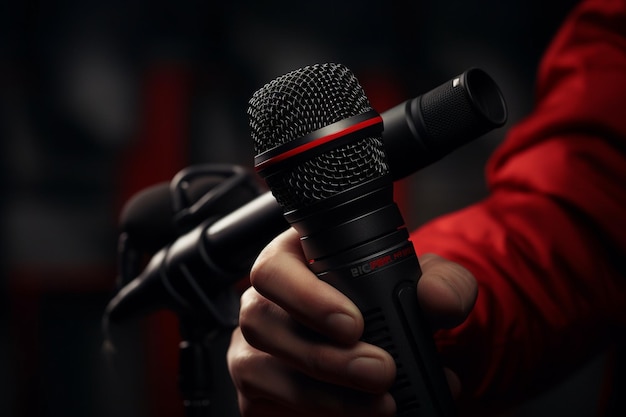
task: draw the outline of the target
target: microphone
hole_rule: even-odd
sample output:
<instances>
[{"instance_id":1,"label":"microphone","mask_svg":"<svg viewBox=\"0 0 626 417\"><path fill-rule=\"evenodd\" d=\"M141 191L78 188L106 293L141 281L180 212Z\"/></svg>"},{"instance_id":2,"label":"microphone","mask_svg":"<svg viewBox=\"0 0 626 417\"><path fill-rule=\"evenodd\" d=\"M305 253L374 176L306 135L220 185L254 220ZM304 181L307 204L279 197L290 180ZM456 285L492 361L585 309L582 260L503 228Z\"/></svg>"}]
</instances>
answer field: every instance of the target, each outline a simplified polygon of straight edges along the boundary
<instances>
[{"instance_id":1,"label":"microphone","mask_svg":"<svg viewBox=\"0 0 626 417\"><path fill-rule=\"evenodd\" d=\"M188 167L178 172L171 181L158 183L144 189L133 195L123 207L120 215L119 226L122 233L129 235L137 246L143 250L154 253L177 238L182 233L194 227L209 216L228 213L259 195L261 189L251 180L249 171L241 167L224 164L208 164Z\"/></svg>"},{"instance_id":2,"label":"microphone","mask_svg":"<svg viewBox=\"0 0 626 417\"><path fill-rule=\"evenodd\" d=\"M217 309L211 297L246 276L255 258L265 245L289 226L283 215L283 210L271 192L266 192L246 203L240 199L234 204L217 210L206 203L209 195L222 195L211 191L216 185L215 179L201 187L195 185L196 169L191 167L176 175L171 184L158 184L139 193L128 202L122 213L121 220L123 235L127 233L154 252L149 264L142 271L126 272L125 285L106 306L105 321L114 323L161 308L192 311L199 315L218 315L219 322L232 324L231 312L223 313ZM506 107L498 86L483 70L473 68L421 96L408 100L381 114L385 130L382 139L385 146L392 179L400 179L430 164L460 146L503 124L506 120ZM171 190L189 190L197 189L184 199ZM200 168L202 172L212 172L213 166ZM218 172L228 172L227 167L220 166ZM200 200L203 209L195 208ZM184 220L180 222L172 221L172 217ZM193 209L182 209L188 205Z\"/></svg>"},{"instance_id":3,"label":"microphone","mask_svg":"<svg viewBox=\"0 0 626 417\"><path fill-rule=\"evenodd\" d=\"M234 165L210 164L187 167L176 174L170 183L159 183L136 194L125 206L120 217L121 232L118 245L118 264L120 290L108 304L105 313L105 326L139 314L162 308L203 316L219 315L217 321L233 323L228 310L225 315L214 305L226 300L213 301L211 297L245 276L263 242L267 243L287 225L279 216L276 203L268 204L269 192L265 198L259 196L261 188L250 170ZM249 233L262 240L255 245L239 247ZM147 252L152 256L142 272L139 268L140 254Z\"/></svg>"},{"instance_id":4,"label":"microphone","mask_svg":"<svg viewBox=\"0 0 626 417\"><path fill-rule=\"evenodd\" d=\"M154 253L164 246L177 238L179 233L176 229L173 219L174 215L169 188L169 182L162 182L146 188L132 196L123 207L119 219L119 228L121 233L132 237L135 245L143 250Z\"/></svg>"},{"instance_id":5,"label":"microphone","mask_svg":"<svg viewBox=\"0 0 626 417\"><path fill-rule=\"evenodd\" d=\"M228 327L236 325L236 314L231 307L223 303L222 292L247 275L254 260L262 248L266 245L279 233L288 227L272 194L267 192L218 220L208 219L156 253L141 274L121 289L107 305L105 315L106 323L117 323L131 317L161 308L166 308L214 321L220 326Z\"/></svg>"},{"instance_id":6,"label":"microphone","mask_svg":"<svg viewBox=\"0 0 626 417\"><path fill-rule=\"evenodd\" d=\"M118 238L118 289L129 283L141 270L141 264L146 255L154 255L158 250L171 243L183 233L189 230L210 216L219 216L230 212L259 195L261 189L253 178L250 171L241 167L223 164L191 166L179 171L170 182L162 182L146 188L134 195L123 207L119 222L120 234Z\"/></svg>"},{"instance_id":7,"label":"microphone","mask_svg":"<svg viewBox=\"0 0 626 417\"><path fill-rule=\"evenodd\" d=\"M283 210L285 220L299 232L302 247L310 268L320 278L340 290L356 304L364 316L365 326L362 339L388 351L395 360L397 369L396 381L390 391L396 402L398 416L454 416L456 412L430 328L418 305L416 287L421 274L420 266L402 216L393 199L393 178L383 142L383 119L372 107L356 77L344 66L337 64L317 64L293 71L275 79L254 93L249 102L248 114L255 151L255 169L266 182ZM432 139L453 137L452 144L458 144L461 138L454 118L436 125L431 122L439 104L446 107L456 100L447 100L447 96L463 97L462 77L422 98L401 105L393 111L392 120L403 120L422 106L418 122L395 129L409 131L421 138L434 131ZM424 150L437 149L433 156L438 157L451 145L438 146L428 140L416 141ZM499 124L503 117L501 113L495 116ZM428 161L431 155L425 152L424 159ZM395 161L406 160L396 155ZM442 96L442 102L433 99Z\"/></svg>"},{"instance_id":8,"label":"microphone","mask_svg":"<svg viewBox=\"0 0 626 417\"><path fill-rule=\"evenodd\" d=\"M435 162L460 147L492 130L505 124L508 114L504 98L497 84L483 69L471 68L422 95L406 101L382 113L384 131L382 136L390 169L394 180L403 178Z\"/></svg>"}]
</instances>

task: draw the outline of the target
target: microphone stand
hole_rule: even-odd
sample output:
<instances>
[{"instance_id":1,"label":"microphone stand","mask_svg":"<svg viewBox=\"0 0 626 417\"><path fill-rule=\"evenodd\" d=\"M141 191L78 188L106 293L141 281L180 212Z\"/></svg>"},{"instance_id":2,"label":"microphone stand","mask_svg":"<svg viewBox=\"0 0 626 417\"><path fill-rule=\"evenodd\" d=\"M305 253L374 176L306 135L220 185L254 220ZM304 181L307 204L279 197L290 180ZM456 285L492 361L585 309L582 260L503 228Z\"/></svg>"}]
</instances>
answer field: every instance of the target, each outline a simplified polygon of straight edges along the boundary
<instances>
[{"instance_id":1,"label":"microphone stand","mask_svg":"<svg viewBox=\"0 0 626 417\"><path fill-rule=\"evenodd\" d=\"M179 389L182 395L183 402L186 417L206 417L211 415L212 409L213 382L211 378L213 374L211 359L214 330L199 323L192 317L187 316L181 318L180 323L182 340L179 345Z\"/></svg>"},{"instance_id":2,"label":"microphone stand","mask_svg":"<svg viewBox=\"0 0 626 417\"><path fill-rule=\"evenodd\" d=\"M211 362L217 337L225 331L232 330L237 324L238 303L236 299L234 291L229 291L227 295L232 295L232 298L228 297L216 302L216 310L224 313L216 320L208 320L204 317L193 314L183 314L180 318L180 325L181 341L179 345L179 365L178 384L182 399L186 417L209 417L216 414L214 407L214 375L216 374Z\"/></svg>"},{"instance_id":3,"label":"microphone stand","mask_svg":"<svg viewBox=\"0 0 626 417\"><path fill-rule=\"evenodd\" d=\"M214 370L211 362L216 344L216 339L227 331L231 331L238 325L239 298L233 285L224 288L219 288L209 293L200 288L195 291L193 304L182 298L172 289L167 295L166 307L178 312L180 329L178 387L182 397L186 417L211 417L214 412ZM241 167L232 165L211 165L189 166L174 176L169 186L173 205L174 221L181 236L185 233L209 218L218 218L239 207L232 207L234 201L244 204L233 197L238 189L244 187L252 199L261 194L262 190L251 172ZM124 232L120 237L118 260L118 285L122 288L136 277L141 268L138 264L141 248L137 247L132 236ZM192 200L187 193L191 182L209 177L218 178L220 182L196 201ZM184 276L193 288L196 281L193 271L187 271ZM211 276L202 278L210 280Z\"/></svg>"}]
</instances>

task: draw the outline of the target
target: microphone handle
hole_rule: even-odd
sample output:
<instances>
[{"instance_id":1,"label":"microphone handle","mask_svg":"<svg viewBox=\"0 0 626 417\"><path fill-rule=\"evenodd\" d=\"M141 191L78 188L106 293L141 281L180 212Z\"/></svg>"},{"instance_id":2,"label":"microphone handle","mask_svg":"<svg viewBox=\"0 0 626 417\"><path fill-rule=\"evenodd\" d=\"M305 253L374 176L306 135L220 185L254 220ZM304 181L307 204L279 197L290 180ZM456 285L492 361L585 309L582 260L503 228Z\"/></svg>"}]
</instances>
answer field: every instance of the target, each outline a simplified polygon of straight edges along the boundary
<instances>
[{"instance_id":1,"label":"microphone handle","mask_svg":"<svg viewBox=\"0 0 626 417\"><path fill-rule=\"evenodd\" d=\"M391 393L396 401L398 417L447 417L456 415L454 404L432 335L432 331L418 303L416 289L421 273L418 260L405 228L388 237L384 243L385 249L381 249L373 256L356 260L347 266L319 273L318 276L338 289L352 300L363 314L365 325L362 340L385 349L394 358L397 369L396 379L391 389Z\"/></svg>"},{"instance_id":2,"label":"microphone handle","mask_svg":"<svg viewBox=\"0 0 626 417\"><path fill-rule=\"evenodd\" d=\"M362 340L387 350L394 359L397 367L396 381L390 391L397 403L397 417L450 417L456 415L456 410L433 338L432 331L419 305L417 295L417 283L421 275L420 266L401 213L392 198L393 188L389 178L381 177L310 207L286 213L285 217L300 234L300 240L311 270L320 278L338 289L355 303L363 315L365 324Z\"/></svg>"}]
</instances>

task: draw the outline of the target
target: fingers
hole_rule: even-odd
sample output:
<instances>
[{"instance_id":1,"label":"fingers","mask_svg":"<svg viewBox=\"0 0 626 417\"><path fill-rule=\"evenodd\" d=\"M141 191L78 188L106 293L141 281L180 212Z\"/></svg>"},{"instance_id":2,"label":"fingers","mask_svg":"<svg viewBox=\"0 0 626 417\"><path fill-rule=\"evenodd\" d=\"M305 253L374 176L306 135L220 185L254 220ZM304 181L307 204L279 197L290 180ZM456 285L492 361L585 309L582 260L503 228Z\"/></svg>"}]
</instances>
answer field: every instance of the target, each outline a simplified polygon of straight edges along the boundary
<instances>
[{"instance_id":1,"label":"fingers","mask_svg":"<svg viewBox=\"0 0 626 417\"><path fill-rule=\"evenodd\" d=\"M422 309L428 316L434 328L451 328L457 326L466 319L474 305L478 294L478 285L473 275L466 269L460 265L433 254L425 254L420 257L420 264L422 271L422 275L418 283L417 295ZM458 399L461 394L461 382L458 376L452 370L445 368L445 374L453 398Z\"/></svg>"},{"instance_id":2,"label":"fingers","mask_svg":"<svg viewBox=\"0 0 626 417\"><path fill-rule=\"evenodd\" d=\"M475 279L469 271L460 265L433 254L425 254L420 257L420 263L422 270L422 276L418 283L417 295L422 308L429 317L435 328L451 328L463 322L473 307L478 293L478 287Z\"/></svg>"},{"instance_id":3,"label":"fingers","mask_svg":"<svg viewBox=\"0 0 626 417\"><path fill-rule=\"evenodd\" d=\"M295 415L312 416L347 416L351 415L368 416L392 416L395 411L395 403L389 394L366 394L317 381L295 371L278 358L254 348L248 344L239 330L234 331L227 357L230 372L238 391L239 407L243 416L291 416Z\"/></svg>"},{"instance_id":4,"label":"fingers","mask_svg":"<svg viewBox=\"0 0 626 417\"><path fill-rule=\"evenodd\" d=\"M363 329L363 319L357 307L346 297L333 287L316 277L306 265L296 231L291 229L274 240L261 254L253 266L250 279L253 286L263 295L281 306L299 322L336 341L349 344L359 339ZM419 281L417 295L423 310L429 317L435 328L451 328L463 322L475 304L478 291L477 283L472 274L460 265L433 254L425 254L420 257L422 276Z\"/></svg>"},{"instance_id":5,"label":"fingers","mask_svg":"<svg viewBox=\"0 0 626 417\"><path fill-rule=\"evenodd\" d=\"M393 382L395 375L395 365L392 357L384 350L363 342L356 342L351 345L333 343L306 329L292 319L286 311L259 294L251 287L242 297L240 320L240 329L247 342L253 347L279 359L286 364L316 380L373 393L381 393L387 391Z\"/></svg>"},{"instance_id":6,"label":"fingers","mask_svg":"<svg viewBox=\"0 0 626 417\"><path fill-rule=\"evenodd\" d=\"M230 372L239 394L240 409L244 415L294 415L306 410L307 415L393 415L396 404L387 392L395 377L395 364L392 357L382 349L359 341L363 328L363 318L355 305L335 288L320 280L308 268L304 259L297 234L293 231L288 231L277 238L263 251L252 268L251 279L252 286L242 296L239 322L241 326L234 332L227 358Z\"/></svg>"},{"instance_id":7,"label":"fingers","mask_svg":"<svg viewBox=\"0 0 626 417\"><path fill-rule=\"evenodd\" d=\"M356 305L340 292L317 277L307 267L296 231L291 229L278 237L263 250L252 267L250 278L251 283L260 294L282 307L300 323L340 343L349 344L356 342L363 332L363 318Z\"/></svg>"},{"instance_id":8,"label":"fingers","mask_svg":"<svg viewBox=\"0 0 626 417\"><path fill-rule=\"evenodd\" d=\"M357 307L343 294L322 280L309 270L296 232L290 229L278 237L260 254L251 271L250 279L252 286L241 296L240 327L234 332L228 354L228 366L238 391L240 409L243 416L339 415L382 416L395 414L395 403L387 392L395 377L395 363L387 352L375 346L359 341L363 328L363 318ZM469 313L477 297L477 285L471 273L462 267L435 255L424 255L419 259L423 274L419 281L417 294L423 309L436 327L452 327L463 321ZM454 373L447 371L449 385L456 397L460 389L459 379Z\"/></svg>"}]
</instances>

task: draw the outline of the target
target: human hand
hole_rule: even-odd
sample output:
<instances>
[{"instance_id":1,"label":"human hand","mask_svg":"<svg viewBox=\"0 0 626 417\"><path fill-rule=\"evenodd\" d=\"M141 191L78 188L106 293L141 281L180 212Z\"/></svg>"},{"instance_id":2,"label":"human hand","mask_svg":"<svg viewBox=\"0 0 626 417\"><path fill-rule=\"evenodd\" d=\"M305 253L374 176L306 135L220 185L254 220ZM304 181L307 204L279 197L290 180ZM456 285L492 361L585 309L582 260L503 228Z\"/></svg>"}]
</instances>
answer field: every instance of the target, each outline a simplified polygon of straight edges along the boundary
<instances>
[{"instance_id":1,"label":"human hand","mask_svg":"<svg viewBox=\"0 0 626 417\"><path fill-rule=\"evenodd\" d=\"M308 269L296 231L290 229L278 237L264 249L253 266L250 278L252 286L241 296L240 327L234 331L227 356L229 370L237 390L240 411L243 416L320 416L393 416L396 406L388 391L395 379L395 365L392 357L382 349L359 340L363 330L363 318L357 307L343 294L317 277ZM459 265L434 255L423 255L420 260L423 274L418 283L418 296L423 309L435 327L451 327L463 321L471 309L477 294L476 282L471 274ZM452 372L446 371L453 394L460 390L458 379Z\"/></svg>"}]
</instances>

